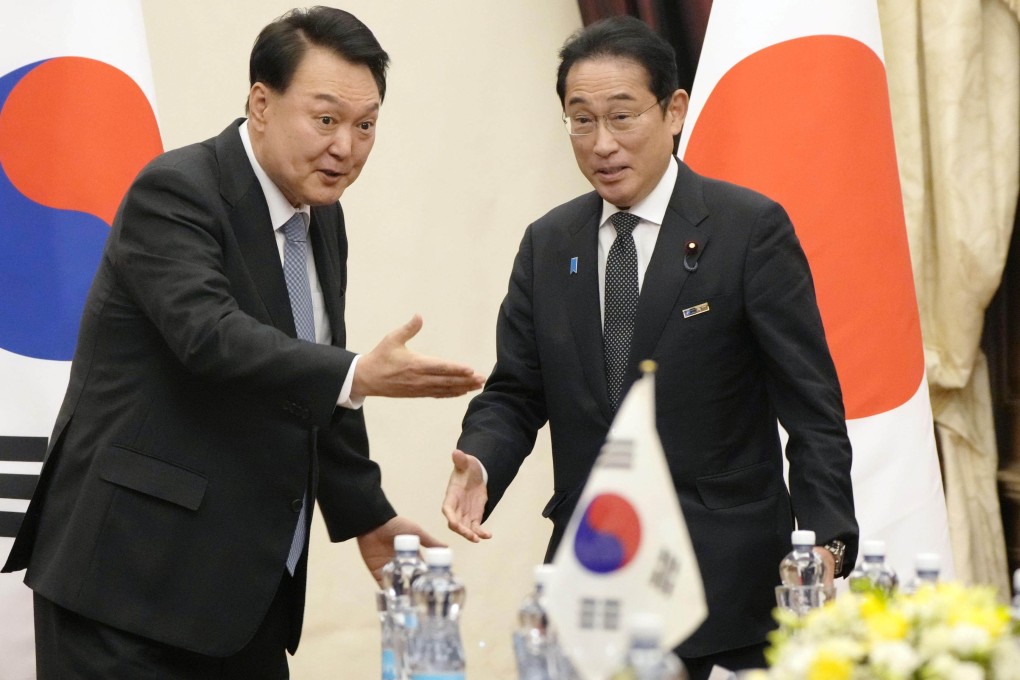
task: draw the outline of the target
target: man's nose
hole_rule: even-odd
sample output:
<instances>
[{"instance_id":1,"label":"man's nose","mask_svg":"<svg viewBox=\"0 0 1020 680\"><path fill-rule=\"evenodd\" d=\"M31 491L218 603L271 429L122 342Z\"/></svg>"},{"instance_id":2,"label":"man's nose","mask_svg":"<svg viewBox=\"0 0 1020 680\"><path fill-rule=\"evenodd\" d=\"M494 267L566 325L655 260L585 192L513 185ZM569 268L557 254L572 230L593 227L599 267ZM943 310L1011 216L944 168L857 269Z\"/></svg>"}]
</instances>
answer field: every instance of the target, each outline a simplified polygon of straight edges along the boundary
<instances>
[{"instance_id":1,"label":"man's nose","mask_svg":"<svg viewBox=\"0 0 1020 680\"><path fill-rule=\"evenodd\" d=\"M352 138L351 132L346 126L338 126L337 130L333 133L331 142L328 150L330 154L340 158L345 158L351 154Z\"/></svg>"},{"instance_id":2,"label":"man's nose","mask_svg":"<svg viewBox=\"0 0 1020 680\"><path fill-rule=\"evenodd\" d=\"M593 133L594 137L594 150L596 154L604 156L610 154L619 147L614 133L609 129L607 121L603 118L597 120L596 128Z\"/></svg>"}]
</instances>

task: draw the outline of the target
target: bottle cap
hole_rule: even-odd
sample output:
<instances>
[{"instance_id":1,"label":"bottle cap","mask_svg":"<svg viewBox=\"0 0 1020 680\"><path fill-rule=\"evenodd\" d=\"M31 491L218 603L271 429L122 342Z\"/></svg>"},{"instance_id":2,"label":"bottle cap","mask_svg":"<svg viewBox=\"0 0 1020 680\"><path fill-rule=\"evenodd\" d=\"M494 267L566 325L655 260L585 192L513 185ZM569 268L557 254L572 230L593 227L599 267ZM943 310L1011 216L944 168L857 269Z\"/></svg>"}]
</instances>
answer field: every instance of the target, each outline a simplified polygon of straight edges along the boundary
<instances>
[{"instance_id":1,"label":"bottle cap","mask_svg":"<svg viewBox=\"0 0 1020 680\"><path fill-rule=\"evenodd\" d=\"M420 541L419 536L411 534L403 534L395 536L394 540L394 550L401 552L417 551L420 546Z\"/></svg>"},{"instance_id":2,"label":"bottle cap","mask_svg":"<svg viewBox=\"0 0 1020 680\"><path fill-rule=\"evenodd\" d=\"M812 547L816 545L816 536L814 531L810 530L794 530L791 535L791 541L793 546L810 546Z\"/></svg>"},{"instance_id":3,"label":"bottle cap","mask_svg":"<svg viewBox=\"0 0 1020 680\"><path fill-rule=\"evenodd\" d=\"M449 567L452 563L452 549L438 547L436 548L428 548L424 550L424 556L427 566Z\"/></svg>"},{"instance_id":4,"label":"bottle cap","mask_svg":"<svg viewBox=\"0 0 1020 680\"><path fill-rule=\"evenodd\" d=\"M659 643L663 630L663 625L661 617L656 614L648 612L639 612L632 615L628 620L629 630L633 639L637 639Z\"/></svg>"},{"instance_id":5,"label":"bottle cap","mask_svg":"<svg viewBox=\"0 0 1020 680\"><path fill-rule=\"evenodd\" d=\"M915 567L917 571L938 571L941 567L941 556L937 553L918 553L915 558Z\"/></svg>"},{"instance_id":6,"label":"bottle cap","mask_svg":"<svg viewBox=\"0 0 1020 680\"><path fill-rule=\"evenodd\" d=\"M546 588L556 570L555 566L551 564L539 564L534 567L534 579L536 584Z\"/></svg>"},{"instance_id":7,"label":"bottle cap","mask_svg":"<svg viewBox=\"0 0 1020 680\"><path fill-rule=\"evenodd\" d=\"M881 540L866 540L861 543L861 551L863 556L870 557L885 557L886 553L886 549L885 542Z\"/></svg>"}]
</instances>

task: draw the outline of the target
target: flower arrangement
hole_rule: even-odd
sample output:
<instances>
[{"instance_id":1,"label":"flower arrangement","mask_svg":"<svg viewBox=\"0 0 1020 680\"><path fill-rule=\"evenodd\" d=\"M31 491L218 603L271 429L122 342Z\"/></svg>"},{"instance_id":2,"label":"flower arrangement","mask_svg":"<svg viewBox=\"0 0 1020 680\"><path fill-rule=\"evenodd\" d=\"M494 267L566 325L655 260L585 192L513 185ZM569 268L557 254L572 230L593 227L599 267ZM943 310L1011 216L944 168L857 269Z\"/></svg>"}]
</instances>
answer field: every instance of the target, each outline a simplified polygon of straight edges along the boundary
<instances>
[{"instance_id":1,"label":"flower arrangement","mask_svg":"<svg viewBox=\"0 0 1020 680\"><path fill-rule=\"evenodd\" d=\"M776 610L775 615L780 625L770 636L770 648L765 652L770 668L759 677L775 680L1020 680L1020 653L1007 607L998 603L993 590L986 587L965 587L955 582L921 586L914 594L896 593L889 595L877 591L843 593L833 601L800 617L786 610Z\"/></svg>"}]
</instances>

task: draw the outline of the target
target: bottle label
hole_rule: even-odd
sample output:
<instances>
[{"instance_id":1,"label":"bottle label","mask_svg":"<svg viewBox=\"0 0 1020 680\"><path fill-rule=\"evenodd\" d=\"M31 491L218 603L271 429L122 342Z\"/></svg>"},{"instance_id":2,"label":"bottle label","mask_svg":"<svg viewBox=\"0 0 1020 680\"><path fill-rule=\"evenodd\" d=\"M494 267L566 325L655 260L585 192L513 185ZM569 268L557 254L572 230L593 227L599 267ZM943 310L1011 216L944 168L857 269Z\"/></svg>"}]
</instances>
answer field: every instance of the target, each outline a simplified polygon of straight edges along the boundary
<instances>
[{"instance_id":1,"label":"bottle label","mask_svg":"<svg viewBox=\"0 0 1020 680\"><path fill-rule=\"evenodd\" d=\"M394 650L390 649L383 649L381 659L381 680L399 680L400 676L398 670L396 656Z\"/></svg>"},{"instance_id":2,"label":"bottle label","mask_svg":"<svg viewBox=\"0 0 1020 680\"><path fill-rule=\"evenodd\" d=\"M411 680L464 680L465 676L463 672L459 671L453 672L440 672L418 673L412 673Z\"/></svg>"}]
</instances>

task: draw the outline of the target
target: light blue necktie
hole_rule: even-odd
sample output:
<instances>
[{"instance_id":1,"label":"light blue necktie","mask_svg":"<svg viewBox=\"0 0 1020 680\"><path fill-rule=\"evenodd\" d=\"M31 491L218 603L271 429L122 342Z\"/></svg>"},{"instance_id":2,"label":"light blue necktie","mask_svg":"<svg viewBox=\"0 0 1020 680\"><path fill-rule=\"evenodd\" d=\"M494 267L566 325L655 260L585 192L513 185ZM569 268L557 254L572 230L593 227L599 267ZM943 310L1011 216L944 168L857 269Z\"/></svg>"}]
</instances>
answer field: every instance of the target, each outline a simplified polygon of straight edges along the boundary
<instances>
[{"instance_id":1,"label":"light blue necktie","mask_svg":"<svg viewBox=\"0 0 1020 680\"><path fill-rule=\"evenodd\" d=\"M315 343L315 334L314 315L307 266L306 245L307 241L307 230L304 213L296 213L280 228L285 236L284 259L283 267L297 335L300 339ZM306 491L304 496L286 565L289 572L293 576L307 537L306 519L307 515L308 495Z\"/></svg>"}]
</instances>

